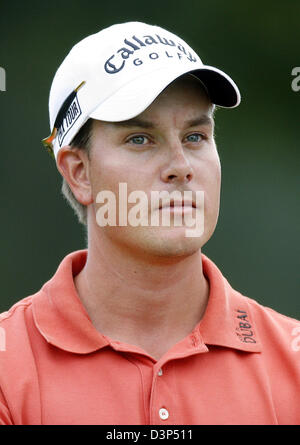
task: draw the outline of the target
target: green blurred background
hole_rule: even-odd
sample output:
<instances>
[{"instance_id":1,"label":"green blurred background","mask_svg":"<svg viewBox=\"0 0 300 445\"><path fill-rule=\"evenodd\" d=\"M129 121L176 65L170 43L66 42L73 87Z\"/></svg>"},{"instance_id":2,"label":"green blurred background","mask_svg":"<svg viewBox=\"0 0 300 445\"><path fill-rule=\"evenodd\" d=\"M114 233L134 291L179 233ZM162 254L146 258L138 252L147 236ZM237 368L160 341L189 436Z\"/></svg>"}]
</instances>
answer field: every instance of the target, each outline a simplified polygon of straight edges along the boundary
<instances>
[{"instance_id":1,"label":"green blurred background","mask_svg":"<svg viewBox=\"0 0 300 445\"><path fill-rule=\"evenodd\" d=\"M172 0L159 1L117 0L113 1L73 0L68 2L56 1L6 1L0 0L0 65L6 69L6 92L0 92L1 162L0 166L1 196L1 286L0 311L6 310L16 301L35 292L52 276L63 257L69 252L85 247L85 232L60 194L61 180L54 162L42 147L40 140L49 134L48 111L48 95L53 75L70 48L84 37L114 23L135 20L144 21L164 27L182 36L199 54L206 64L217 66L232 76L241 90L242 102L238 108L230 110L219 109L216 115L216 139L222 163L222 198L219 222L214 235L203 250L218 266L230 282L237 290L261 303L287 315L300 319L299 287L299 184L300 150L299 143L300 93L291 89L293 67L300 66L300 1L230 1L212 0L208 2L187 0L179 2Z\"/></svg>"}]
</instances>

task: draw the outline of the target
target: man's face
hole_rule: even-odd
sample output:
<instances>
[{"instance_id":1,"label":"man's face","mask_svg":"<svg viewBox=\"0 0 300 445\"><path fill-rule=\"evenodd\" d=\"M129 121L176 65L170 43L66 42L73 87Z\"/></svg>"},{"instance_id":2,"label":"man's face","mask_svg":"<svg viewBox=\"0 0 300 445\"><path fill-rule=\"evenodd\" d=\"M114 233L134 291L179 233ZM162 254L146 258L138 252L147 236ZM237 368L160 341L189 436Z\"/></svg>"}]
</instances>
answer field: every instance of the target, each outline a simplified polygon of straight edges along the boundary
<instances>
[{"instance_id":1,"label":"man's face","mask_svg":"<svg viewBox=\"0 0 300 445\"><path fill-rule=\"evenodd\" d=\"M211 236L216 226L219 210L221 171L220 163L214 139L211 105L199 82L191 77L186 76L174 82L142 113L135 118L125 122L111 123L98 121L94 123L89 165L90 182L92 189L93 201L88 210L89 226L102 234L121 247L145 255L168 257L192 254L202 247ZM147 212L149 224L135 227L129 223L123 227L113 226L100 227L96 220L96 213L102 205L96 202L97 194L102 191L112 191L116 197L116 205L117 222L119 217L119 183L127 183L127 197L131 192L142 191L148 198ZM170 225L162 224L162 209L151 206L151 193L164 191L170 192L179 191L182 196L184 191L192 192L192 197L196 198L196 192L204 191L204 207L195 208L181 205L165 208L164 212L170 212ZM204 212L204 231L200 237L186 237L185 214L196 219L196 212ZM180 214L183 222L180 227L174 224L175 213ZM151 216L159 216L160 225L151 226ZM137 204L128 203L128 211Z\"/></svg>"}]
</instances>

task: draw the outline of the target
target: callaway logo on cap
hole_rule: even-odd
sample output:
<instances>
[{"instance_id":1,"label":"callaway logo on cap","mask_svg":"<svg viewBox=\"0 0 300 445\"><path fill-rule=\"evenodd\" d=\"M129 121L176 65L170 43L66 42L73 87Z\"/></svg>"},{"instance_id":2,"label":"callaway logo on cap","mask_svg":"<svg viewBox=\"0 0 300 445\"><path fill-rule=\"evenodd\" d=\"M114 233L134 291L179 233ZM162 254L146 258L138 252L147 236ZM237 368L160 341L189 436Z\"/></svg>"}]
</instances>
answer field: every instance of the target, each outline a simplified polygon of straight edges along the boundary
<instances>
[{"instance_id":1,"label":"callaway logo on cap","mask_svg":"<svg viewBox=\"0 0 300 445\"><path fill-rule=\"evenodd\" d=\"M236 107L240 102L240 94L236 85L229 76L217 68L204 65L199 57L190 46L179 37L160 27L138 22L129 22L121 24L117 24L85 38L73 47L56 72L51 88L49 102L50 123L51 135L42 142L56 156L61 147L69 144L80 129L89 118L111 122L128 120L143 112L170 83L183 74L191 73L203 83L213 104L229 108Z\"/></svg>"}]
</instances>

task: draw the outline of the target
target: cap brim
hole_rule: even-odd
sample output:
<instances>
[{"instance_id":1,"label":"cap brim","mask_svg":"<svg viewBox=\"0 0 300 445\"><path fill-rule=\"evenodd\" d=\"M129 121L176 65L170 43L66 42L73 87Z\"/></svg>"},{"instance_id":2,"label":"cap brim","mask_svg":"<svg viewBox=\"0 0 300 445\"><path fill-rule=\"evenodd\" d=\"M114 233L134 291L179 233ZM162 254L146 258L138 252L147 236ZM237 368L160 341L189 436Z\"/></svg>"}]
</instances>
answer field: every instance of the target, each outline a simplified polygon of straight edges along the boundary
<instances>
[{"instance_id":1,"label":"cap brim","mask_svg":"<svg viewBox=\"0 0 300 445\"><path fill-rule=\"evenodd\" d=\"M90 117L94 119L111 122L115 122L127 120L137 116L145 110L167 86L180 76L190 73L197 77L205 86L211 101L215 105L227 108L232 108L238 106L241 100L239 89L231 78L226 74L217 68L203 65L195 70L180 69L171 71L166 67L157 70L138 77L128 83L122 87L114 94L100 104L90 113Z\"/></svg>"},{"instance_id":2,"label":"cap brim","mask_svg":"<svg viewBox=\"0 0 300 445\"><path fill-rule=\"evenodd\" d=\"M241 100L239 89L235 83L227 74L220 70L214 67L208 66L204 66L203 68L192 72L193 75L200 79L207 89L207 91L212 103L218 106L229 108L233 108L239 105Z\"/></svg>"}]
</instances>

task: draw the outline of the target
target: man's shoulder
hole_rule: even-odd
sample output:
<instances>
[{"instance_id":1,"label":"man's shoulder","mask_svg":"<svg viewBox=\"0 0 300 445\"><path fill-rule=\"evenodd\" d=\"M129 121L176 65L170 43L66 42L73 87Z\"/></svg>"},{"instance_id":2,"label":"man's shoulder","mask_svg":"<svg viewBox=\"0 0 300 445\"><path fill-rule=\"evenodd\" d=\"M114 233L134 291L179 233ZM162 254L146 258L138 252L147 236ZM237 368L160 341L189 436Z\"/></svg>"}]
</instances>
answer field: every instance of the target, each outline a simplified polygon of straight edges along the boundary
<instances>
[{"instance_id":1,"label":"man's shoulder","mask_svg":"<svg viewBox=\"0 0 300 445\"><path fill-rule=\"evenodd\" d=\"M31 308L34 295L30 295L14 303L8 310L1 313L0 314L0 326L8 325L12 323L17 319L24 318L24 314L28 308Z\"/></svg>"},{"instance_id":2,"label":"man's shoulder","mask_svg":"<svg viewBox=\"0 0 300 445\"><path fill-rule=\"evenodd\" d=\"M265 306L256 300L240 294L241 298L245 299L248 305L255 328L262 344L266 346L276 345L292 352L300 351L300 321L292 317L279 312L271 307Z\"/></svg>"},{"instance_id":3,"label":"man's shoulder","mask_svg":"<svg viewBox=\"0 0 300 445\"><path fill-rule=\"evenodd\" d=\"M32 415L39 415L39 394L37 369L35 360L39 352L34 345L37 340L32 307L35 294L18 301L14 304L6 311L0 314L0 422L8 423L12 423L13 419L18 423L22 423L24 412L24 406L30 406ZM15 417L11 414L15 412Z\"/></svg>"},{"instance_id":4,"label":"man's shoulder","mask_svg":"<svg viewBox=\"0 0 300 445\"><path fill-rule=\"evenodd\" d=\"M43 284L41 288L31 295L27 296L13 304L7 311L0 313L0 327L7 329L14 329L18 325L19 329L16 333L16 335L20 335L19 333L23 323L24 328L29 327L34 317L34 307L36 302L45 302L45 293L47 293L49 289L55 289L55 285L68 286L73 283L73 264L75 269L75 272L81 269L86 260L87 252L86 250L72 252L63 258L53 276ZM65 292L65 287L61 287L64 294Z\"/></svg>"},{"instance_id":5,"label":"man's shoulder","mask_svg":"<svg viewBox=\"0 0 300 445\"><path fill-rule=\"evenodd\" d=\"M23 298L18 301L10 307L7 311L0 313L0 350L8 352L8 351L13 349L8 347L8 344L12 346L13 345L24 343L25 339L28 338L28 328L31 323L32 319L32 302L34 295Z\"/></svg>"},{"instance_id":6,"label":"man's shoulder","mask_svg":"<svg viewBox=\"0 0 300 445\"><path fill-rule=\"evenodd\" d=\"M270 307L264 305L257 300L244 295L240 294L242 298L246 299L247 302L256 318L257 322L281 324L284 327L288 327L296 325L300 326L300 320L284 314Z\"/></svg>"}]
</instances>

